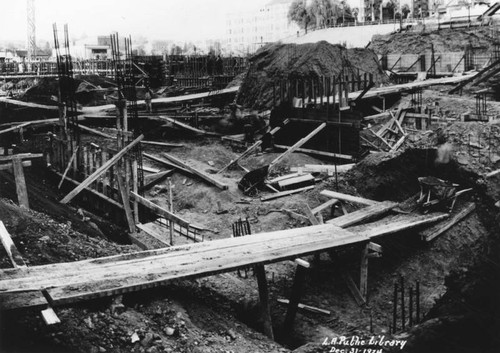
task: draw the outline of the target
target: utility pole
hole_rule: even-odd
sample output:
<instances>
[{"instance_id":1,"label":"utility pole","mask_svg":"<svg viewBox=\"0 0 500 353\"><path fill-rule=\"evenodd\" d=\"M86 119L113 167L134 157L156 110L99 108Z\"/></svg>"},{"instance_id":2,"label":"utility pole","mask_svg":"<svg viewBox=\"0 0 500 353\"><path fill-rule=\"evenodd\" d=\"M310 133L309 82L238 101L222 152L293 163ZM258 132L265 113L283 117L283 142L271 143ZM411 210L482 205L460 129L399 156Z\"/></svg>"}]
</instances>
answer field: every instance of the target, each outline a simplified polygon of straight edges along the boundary
<instances>
[{"instance_id":1,"label":"utility pole","mask_svg":"<svg viewBox=\"0 0 500 353\"><path fill-rule=\"evenodd\" d=\"M33 61L36 57L36 33L35 10L35 5L34 0L27 0L27 56L29 61Z\"/></svg>"}]
</instances>

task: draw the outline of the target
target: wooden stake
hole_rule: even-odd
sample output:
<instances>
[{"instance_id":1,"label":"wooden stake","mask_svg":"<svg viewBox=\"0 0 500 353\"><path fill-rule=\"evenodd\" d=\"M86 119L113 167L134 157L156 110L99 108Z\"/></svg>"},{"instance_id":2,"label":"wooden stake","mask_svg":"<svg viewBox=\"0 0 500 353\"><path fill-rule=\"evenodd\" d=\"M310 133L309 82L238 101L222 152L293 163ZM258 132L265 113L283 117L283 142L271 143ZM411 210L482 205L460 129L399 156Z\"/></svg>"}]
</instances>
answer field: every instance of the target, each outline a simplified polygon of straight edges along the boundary
<instances>
[{"instance_id":1,"label":"wooden stake","mask_svg":"<svg viewBox=\"0 0 500 353\"><path fill-rule=\"evenodd\" d=\"M18 198L18 202L20 206L29 209L29 203L27 190L21 158L15 156L12 161L13 168L15 179L17 196Z\"/></svg>"},{"instance_id":2,"label":"wooden stake","mask_svg":"<svg viewBox=\"0 0 500 353\"><path fill-rule=\"evenodd\" d=\"M265 270L264 265L255 265L254 269L257 279L259 292L259 296L262 309L262 318L264 322L264 334L270 338L270 339L274 340L274 336L270 311L269 295L268 290L268 286L266 274Z\"/></svg>"}]
</instances>

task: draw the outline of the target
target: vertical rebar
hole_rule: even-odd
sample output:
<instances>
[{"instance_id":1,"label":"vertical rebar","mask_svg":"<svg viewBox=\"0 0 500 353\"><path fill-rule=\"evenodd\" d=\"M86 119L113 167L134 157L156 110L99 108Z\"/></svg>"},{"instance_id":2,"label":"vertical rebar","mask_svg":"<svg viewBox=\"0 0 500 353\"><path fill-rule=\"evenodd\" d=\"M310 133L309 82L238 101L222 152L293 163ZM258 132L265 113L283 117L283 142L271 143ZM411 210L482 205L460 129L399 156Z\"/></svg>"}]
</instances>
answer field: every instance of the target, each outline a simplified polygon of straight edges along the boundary
<instances>
[{"instance_id":1,"label":"vertical rebar","mask_svg":"<svg viewBox=\"0 0 500 353\"><path fill-rule=\"evenodd\" d=\"M409 319L409 327L412 327L413 325L413 288L414 287L410 286L409 291L409 311L408 315Z\"/></svg>"},{"instance_id":2,"label":"vertical rebar","mask_svg":"<svg viewBox=\"0 0 500 353\"><path fill-rule=\"evenodd\" d=\"M397 299L398 289L397 282L394 283L393 303L393 309L392 332L395 333L397 329Z\"/></svg>"},{"instance_id":3,"label":"vertical rebar","mask_svg":"<svg viewBox=\"0 0 500 353\"><path fill-rule=\"evenodd\" d=\"M415 296L416 314L416 323L419 323L420 321L420 285L419 281L416 281Z\"/></svg>"},{"instance_id":4,"label":"vertical rebar","mask_svg":"<svg viewBox=\"0 0 500 353\"><path fill-rule=\"evenodd\" d=\"M401 325L403 332L405 329L405 307L404 288L404 280L403 276L400 277L401 293Z\"/></svg>"}]
</instances>

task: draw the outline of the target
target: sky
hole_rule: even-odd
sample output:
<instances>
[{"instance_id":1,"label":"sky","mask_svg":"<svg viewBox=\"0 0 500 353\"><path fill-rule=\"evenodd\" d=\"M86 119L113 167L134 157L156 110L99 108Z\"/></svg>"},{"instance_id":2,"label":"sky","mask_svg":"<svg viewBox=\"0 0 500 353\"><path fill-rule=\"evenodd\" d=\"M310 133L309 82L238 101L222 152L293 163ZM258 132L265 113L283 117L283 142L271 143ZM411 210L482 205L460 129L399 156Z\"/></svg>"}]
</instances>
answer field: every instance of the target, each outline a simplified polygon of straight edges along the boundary
<instances>
[{"instance_id":1,"label":"sky","mask_svg":"<svg viewBox=\"0 0 500 353\"><path fill-rule=\"evenodd\" d=\"M56 22L61 32L64 24L68 24L70 38L78 39L86 36L97 40L97 35L107 35L116 31L122 36L143 36L150 40L159 39L180 41L210 39L217 39L224 36L226 17L227 13L261 7L271 0L34 0L36 9L36 29L37 45L41 40L53 42L52 24ZM12 40L25 41L27 34L26 0L0 0L0 42Z\"/></svg>"}]
</instances>

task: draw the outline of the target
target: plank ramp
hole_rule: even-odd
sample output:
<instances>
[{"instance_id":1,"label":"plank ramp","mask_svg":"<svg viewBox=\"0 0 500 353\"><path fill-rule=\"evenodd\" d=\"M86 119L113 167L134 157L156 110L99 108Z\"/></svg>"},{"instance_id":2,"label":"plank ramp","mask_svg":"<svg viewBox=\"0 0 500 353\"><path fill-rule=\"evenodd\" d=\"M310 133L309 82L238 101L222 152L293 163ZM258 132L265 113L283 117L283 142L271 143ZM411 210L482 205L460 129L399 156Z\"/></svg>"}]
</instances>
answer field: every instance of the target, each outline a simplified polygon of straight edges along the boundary
<instances>
[{"instance_id":1,"label":"plank ramp","mask_svg":"<svg viewBox=\"0 0 500 353\"><path fill-rule=\"evenodd\" d=\"M466 217L475 210L475 204L472 202L470 202L458 212L453 215L448 219L424 230L420 232L421 239L428 242L434 239L442 234L451 228L457 223Z\"/></svg>"},{"instance_id":2,"label":"plank ramp","mask_svg":"<svg viewBox=\"0 0 500 353\"><path fill-rule=\"evenodd\" d=\"M138 290L160 285L170 280L205 276L232 271L238 268L281 261L350 244L367 241L366 236L353 233L328 224L257 234L244 237L230 238L121 255L73 262L30 267L29 272L16 269L0 270L0 310L39 306L46 304L44 298L40 296L40 290L47 289L56 304L62 304Z\"/></svg>"},{"instance_id":3,"label":"plank ramp","mask_svg":"<svg viewBox=\"0 0 500 353\"><path fill-rule=\"evenodd\" d=\"M341 193L329 190L323 190L320 194L324 196L332 198L343 201L346 201L359 204L370 206L379 204L379 202L377 201L367 199L359 197Z\"/></svg>"},{"instance_id":4,"label":"plank ramp","mask_svg":"<svg viewBox=\"0 0 500 353\"><path fill-rule=\"evenodd\" d=\"M349 228L351 232L362 235L370 239L386 235L404 231L431 224L442 220L450 216L446 213L433 213L431 214L422 215L416 214L406 214L386 217L379 221L356 226Z\"/></svg>"},{"instance_id":5,"label":"plank ramp","mask_svg":"<svg viewBox=\"0 0 500 353\"><path fill-rule=\"evenodd\" d=\"M366 207L345 215L329 220L325 223L331 224L337 226L341 228L345 228L374 218L383 215L387 213L398 205L397 203L386 201Z\"/></svg>"}]
</instances>

